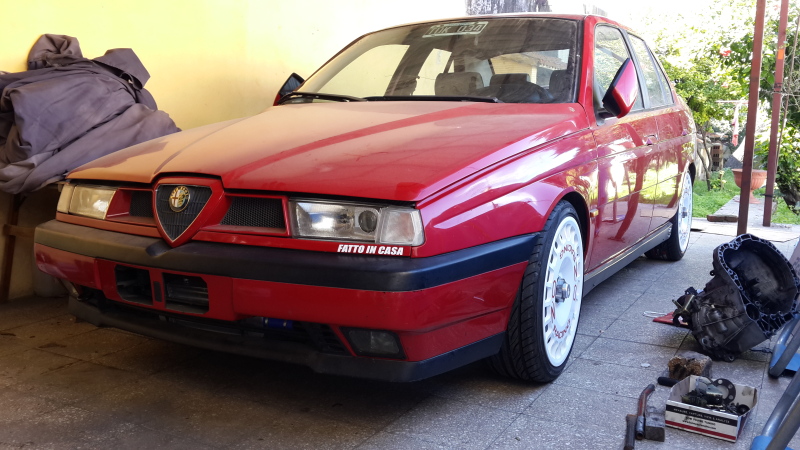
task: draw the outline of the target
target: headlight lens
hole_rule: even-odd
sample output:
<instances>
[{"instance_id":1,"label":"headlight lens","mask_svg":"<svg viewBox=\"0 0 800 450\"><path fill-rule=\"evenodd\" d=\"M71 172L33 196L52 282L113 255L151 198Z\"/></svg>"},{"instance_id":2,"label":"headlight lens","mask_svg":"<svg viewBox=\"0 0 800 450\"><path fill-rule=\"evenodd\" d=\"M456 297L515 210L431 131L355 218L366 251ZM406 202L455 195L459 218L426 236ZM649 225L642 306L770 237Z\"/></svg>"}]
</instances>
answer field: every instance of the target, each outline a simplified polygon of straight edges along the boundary
<instances>
[{"instance_id":1,"label":"headlight lens","mask_svg":"<svg viewBox=\"0 0 800 450\"><path fill-rule=\"evenodd\" d=\"M297 237L363 241L397 245L419 245L424 242L424 238L420 213L416 209L404 207L369 205L343 202L338 203L315 201L298 200L290 202L293 216L294 232Z\"/></svg>"},{"instance_id":2,"label":"headlight lens","mask_svg":"<svg viewBox=\"0 0 800 450\"><path fill-rule=\"evenodd\" d=\"M57 208L59 212L66 213L99 219L105 219L108 208L111 201L116 190L112 188L95 186L72 185L68 184L62 189Z\"/></svg>"}]
</instances>

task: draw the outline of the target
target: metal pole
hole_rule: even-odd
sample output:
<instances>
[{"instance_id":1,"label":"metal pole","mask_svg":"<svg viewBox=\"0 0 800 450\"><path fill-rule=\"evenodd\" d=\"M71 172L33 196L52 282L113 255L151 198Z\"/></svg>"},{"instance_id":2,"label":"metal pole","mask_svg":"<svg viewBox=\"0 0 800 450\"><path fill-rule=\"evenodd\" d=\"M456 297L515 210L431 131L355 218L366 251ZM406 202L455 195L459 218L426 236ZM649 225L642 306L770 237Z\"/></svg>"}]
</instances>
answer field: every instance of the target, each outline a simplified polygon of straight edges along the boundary
<instances>
[{"instance_id":1,"label":"metal pole","mask_svg":"<svg viewBox=\"0 0 800 450\"><path fill-rule=\"evenodd\" d=\"M789 0L782 0L781 3L777 49L774 83L773 87L772 116L768 156L767 174L767 178L764 207L763 226L769 227L771 224L771 218L774 204L773 199L775 177L777 168L778 150L777 146L782 99L782 91L784 75L784 70L786 39L786 30L788 18L788 6Z\"/></svg>"},{"instance_id":2,"label":"metal pole","mask_svg":"<svg viewBox=\"0 0 800 450\"><path fill-rule=\"evenodd\" d=\"M749 101L747 120L742 176L737 234L741 235L747 232L752 171L754 140L758 110L758 99L762 58L763 35L765 10L765 0L757 0L753 45L753 53L750 78Z\"/></svg>"}]
</instances>

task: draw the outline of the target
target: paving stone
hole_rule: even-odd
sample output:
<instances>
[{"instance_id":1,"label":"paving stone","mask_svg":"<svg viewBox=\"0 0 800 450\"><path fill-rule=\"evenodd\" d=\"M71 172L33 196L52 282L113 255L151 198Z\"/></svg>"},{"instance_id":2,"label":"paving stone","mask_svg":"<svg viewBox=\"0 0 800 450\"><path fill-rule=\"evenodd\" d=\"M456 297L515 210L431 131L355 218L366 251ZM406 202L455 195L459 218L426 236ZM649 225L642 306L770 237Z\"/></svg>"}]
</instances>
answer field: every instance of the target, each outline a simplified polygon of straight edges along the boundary
<instances>
[{"instance_id":1,"label":"paving stone","mask_svg":"<svg viewBox=\"0 0 800 450\"><path fill-rule=\"evenodd\" d=\"M87 362L79 362L56 370L49 371L36 376L28 377L12 386L13 389L33 395L61 402L73 403L81 399L101 394L106 391L113 389L127 389L129 385L141 376L136 374Z\"/></svg>"},{"instance_id":2,"label":"paving stone","mask_svg":"<svg viewBox=\"0 0 800 450\"><path fill-rule=\"evenodd\" d=\"M685 337L690 332L686 329L653 322L651 318L639 315L633 317L627 316L616 321L603 334L603 338L608 338L676 348L680 347Z\"/></svg>"},{"instance_id":3,"label":"paving stone","mask_svg":"<svg viewBox=\"0 0 800 450\"><path fill-rule=\"evenodd\" d=\"M86 322L76 322L74 316L68 315L61 315L56 317L39 322L7 330L5 332L13 335L18 339L20 343L28 347L54 348L62 345L62 341L67 338L95 330L98 328Z\"/></svg>"},{"instance_id":4,"label":"paving stone","mask_svg":"<svg viewBox=\"0 0 800 450\"><path fill-rule=\"evenodd\" d=\"M39 346L38 348L54 353L86 361L90 361L112 353L138 345L146 341L146 338L128 334L121 333L112 329L98 328L94 330L62 339L57 342Z\"/></svg>"},{"instance_id":5,"label":"paving stone","mask_svg":"<svg viewBox=\"0 0 800 450\"><path fill-rule=\"evenodd\" d=\"M484 449L511 424L517 414L506 411L485 407L464 402L432 397L423 402L411 411L388 426L384 431L413 437L425 441L430 442L450 448L469 449Z\"/></svg>"},{"instance_id":6,"label":"paving stone","mask_svg":"<svg viewBox=\"0 0 800 450\"><path fill-rule=\"evenodd\" d=\"M0 428L0 443L10 447L25 448L104 448L100 442L131 426L124 423L115 423L104 416L68 406L43 415L25 419L21 419Z\"/></svg>"},{"instance_id":7,"label":"paving stone","mask_svg":"<svg viewBox=\"0 0 800 450\"><path fill-rule=\"evenodd\" d=\"M450 378L433 395L449 399L458 400L468 403L512 412L521 413L550 385L530 383L504 378L487 371L483 374L474 374L468 377Z\"/></svg>"},{"instance_id":8,"label":"paving stone","mask_svg":"<svg viewBox=\"0 0 800 450\"><path fill-rule=\"evenodd\" d=\"M425 441L414 437L401 434L383 432L379 432L357 447L358 450L382 450L386 449L401 450L437 450L450 448L443 445Z\"/></svg>"},{"instance_id":9,"label":"paving stone","mask_svg":"<svg viewBox=\"0 0 800 450\"><path fill-rule=\"evenodd\" d=\"M609 362L625 366L634 367L642 367L642 364L647 364L654 369L661 370L665 369L669 360L677 353L675 348L610 339L603 337L599 337L581 356L581 358L594 361Z\"/></svg>"},{"instance_id":10,"label":"paving stone","mask_svg":"<svg viewBox=\"0 0 800 450\"><path fill-rule=\"evenodd\" d=\"M630 264L619 271L614 277L627 278L635 279L641 281L658 281L663 279L663 275L670 267L672 263L667 261L656 260L652 260L642 256L635 260Z\"/></svg>"},{"instance_id":11,"label":"paving stone","mask_svg":"<svg viewBox=\"0 0 800 450\"><path fill-rule=\"evenodd\" d=\"M230 385L239 385L270 369L278 371L282 370L290 365L230 354L210 351L200 350L196 356L185 359L152 375L155 378L172 381L188 388L203 389L210 391L216 391Z\"/></svg>"},{"instance_id":12,"label":"paving stone","mask_svg":"<svg viewBox=\"0 0 800 450\"><path fill-rule=\"evenodd\" d=\"M67 313L67 303L66 298L51 298L27 297L13 300L3 305L2 306L2 314L0 314L0 331L4 331L15 328L43 321L54 317L61 316Z\"/></svg>"},{"instance_id":13,"label":"paving stone","mask_svg":"<svg viewBox=\"0 0 800 450\"><path fill-rule=\"evenodd\" d=\"M160 423L160 416L171 412L191 402L203 402L208 400L209 393L202 389L189 389L178 383L151 377L143 377L125 385L123 389L109 389L95 395L85 396L75 401L74 406L97 413L115 417L117 421L144 424L149 422Z\"/></svg>"},{"instance_id":14,"label":"paving stone","mask_svg":"<svg viewBox=\"0 0 800 450\"><path fill-rule=\"evenodd\" d=\"M646 313L658 313L662 315L672 312L677 308L672 301L677 299L684 294L685 288L661 286L654 285L638 298L625 312L626 318L637 317ZM651 321L655 317L649 317Z\"/></svg>"},{"instance_id":15,"label":"paving stone","mask_svg":"<svg viewBox=\"0 0 800 450\"><path fill-rule=\"evenodd\" d=\"M211 450L219 448L200 443L189 436L177 436L148 428L128 423L122 423L107 431L88 439L88 447L102 449L127 450L139 450L148 448L178 450Z\"/></svg>"},{"instance_id":16,"label":"paving stone","mask_svg":"<svg viewBox=\"0 0 800 450\"><path fill-rule=\"evenodd\" d=\"M556 384L551 384L523 413L538 420L577 424L597 424L598 411L602 411L603 416L609 418L615 417L624 418L626 414L631 414L636 412L637 403L636 399L568 386Z\"/></svg>"},{"instance_id":17,"label":"paving stone","mask_svg":"<svg viewBox=\"0 0 800 450\"><path fill-rule=\"evenodd\" d=\"M28 348L20 342L14 334L5 332L0 332L0 357L10 354L27 350Z\"/></svg>"},{"instance_id":18,"label":"paving stone","mask_svg":"<svg viewBox=\"0 0 800 450\"><path fill-rule=\"evenodd\" d=\"M59 369L77 363L76 359L54 354L36 349L29 349L24 351L10 354L4 356L0 356L0 378L5 380L7 385L13 384L38 376L47 372Z\"/></svg>"},{"instance_id":19,"label":"paving stone","mask_svg":"<svg viewBox=\"0 0 800 450\"><path fill-rule=\"evenodd\" d=\"M581 312L594 312L601 315L614 317L618 317L626 311L643 293L629 293L610 287L600 285L590 292L583 301Z\"/></svg>"},{"instance_id":20,"label":"paving stone","mask_svg":"<svg viewBox=\"0 0 800 450\"><path fill-rule=\"evenodd\" d=\"M593 337L601 336L603 332L608 329L618 316L604 315L608 313L604 310L588 308L584 305L581 311L581 315L579 321L577 333L580 335L595 336Z\"/></svg>"},{"instance_id":21,"label":"paving stone","mask_svg":"<svg viewBox=\"0 0 800 450\"><path fill-rule=\"evenodd\" d=\"M634 398L638 398L644 388L649 384L655 382L661 371L650 368L640 368L630 367L604 362L587 360L581 358L565 370L552 384L555 384L578 388L588 391Z\"/></svg>"},{"instance_id":22,"label":"paving stone","mask_svg":"<svg viewBox=\"0 0 800 450\"><path fill-rule=\"evenodd\" d=\"M430 395L417 389L413 384L399 383L390 383L368 380L362 380L340 377L321 377L326 379L322 392L313 397L305 397L304 401L296 404L300 412L310 412L317 416L342 422L364 428L372 429L376 431L385 427L414 408ZM294 385L295 390L303 389L301 385Z\"/></svg>"},{"instance_id":23,"label":"paving stone","mask_svg":"<svg viewBox=\"0 0 800 450\"><path fill-rule=\"evenodd\" d=\"M576 359L582 356L583 353L594 343L597 338L593 336L577 334L574 342L572 351L570 355L570 359Z\"/></svg>"},{"instance_id":24,"label":"paving stone","mask_svg":"<svg viewBox=\"0 0 800 450\"><path fill-rule=\"evenodd\" d=\"M596 411L597 415L593 423L566 423L555 420L541 420L525 415L519 417L491 445L491 449L542 449L549 448L572 449L614 449L621 448L624 436L624 416L617 418L607 417L602 411ZM597 426L593 424L602 422L603 426Z\"/></svg>"},{"instance_id":25,"label":"paving stone","mask_svg":"<svg viewBox=\"0 0 800 450\"><path fill-rule=\"evenodd\" d=\"M200 390L194 390L182 395L180 391L163 393L164 401L155 409L150 412L148 419L142 426L178 436L188 436L206 445L228 448L252 437L258 430L262 430L266 427L271 429L276 433L283 433L283 428L289 426L288 418L296 417L293 413L276 406L261 404L241 399L224 396ZM366 439L369 435L365 432L361 440ZM311 426L309 421L306 425Z\"/></svg>"},{"instance_id":26,"label":"paving stone","mask_svg":"<svg viewBox=\"0 0 800 450\"><path fill-rule=\"evenodd\" d=\"M602 282L594 289L588 293L590 296L599 290L604 290L613 291L629 298L631 297L635 298L643 293L653 284L653 280L621 275L620 271Z\"/></svg>"},{"instance_id":27,"label":"paving stone","mask_svg":"<svg viewBox=\"0 0 800 450\"><path fill-rule=\"evenodd\" d=\"M355 448L374 435L374 429L360 427L306 413L284 412L278 416L266 426L248 431L249 437L237 443L224 448L239 449L261 448L266 449L307 449L311 450L324 449L348 449Z\"/></svg>"},{"instance_id":28,"label":"paving stone","mask_svg":"<svg viewBox=\"0 0 800 450\"><path fill-rule=\"evenodd\" d=\"M152 374L174 366L185 360L196 357L201 353L200 349L158 340L148 340L132 347L125 349L97 358L96 363L125 370L146 374Z\"/></svg>"},{"instance_id":29,"label":"paving stone","mask_svg":"<svg viewBox=\"0 0 800 450\"><path fill-rule=\"evenodd\" d=\"M34 396L28 395L13 389L3 388L0 392L0 427L1 428L11 423L28 420L34 417L47 413L65 406L62 404Z\"/></svg>"}]
</instances>

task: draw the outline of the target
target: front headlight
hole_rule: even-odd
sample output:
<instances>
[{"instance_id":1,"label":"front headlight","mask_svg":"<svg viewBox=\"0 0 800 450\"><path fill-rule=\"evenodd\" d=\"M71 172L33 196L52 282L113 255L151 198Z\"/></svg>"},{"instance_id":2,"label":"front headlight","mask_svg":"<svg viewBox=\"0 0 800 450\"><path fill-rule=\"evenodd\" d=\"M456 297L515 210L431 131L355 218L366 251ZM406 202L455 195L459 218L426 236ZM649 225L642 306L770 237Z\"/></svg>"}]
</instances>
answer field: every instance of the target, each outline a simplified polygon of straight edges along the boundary
<instances>
[{"instance_id":1,"label":"front headlight","mask_svg":"<svg viewBox=\"0 0 800 450\"><path fill-rule=\"evenodd\" d=\"M296 237L374 242L382 244L418 246L424 242L422 222L419 211L413 208L392 206L382 206L342 202L332 202L298 200L290 202L293 222L293 233Z\"/></svg>"},{"instance_id":2,"label":"front headlight","mask_svg":"<svg viewBox=\"0 0 800 450\"><path fill-rule=\"evenodd\" d=\"M114 188L95 186L66 184L62 189L57 208L60 213L66 213L99 219L105 219L109 205L116 191Z\"/></svg>"}]
</instances>

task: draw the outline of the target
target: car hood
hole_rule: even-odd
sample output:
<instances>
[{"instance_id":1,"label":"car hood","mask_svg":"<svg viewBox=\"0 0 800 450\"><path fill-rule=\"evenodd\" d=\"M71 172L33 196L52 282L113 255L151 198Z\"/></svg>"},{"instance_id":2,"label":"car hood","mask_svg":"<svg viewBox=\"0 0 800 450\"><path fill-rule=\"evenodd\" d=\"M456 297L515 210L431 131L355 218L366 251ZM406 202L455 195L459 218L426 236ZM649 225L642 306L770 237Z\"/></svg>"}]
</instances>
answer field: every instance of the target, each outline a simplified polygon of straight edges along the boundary
<instances>
[{"instance_id":1,"label":"car hood","mask_svg":"<svg viewBox=\"0 0 800 450\"><path fill-rule=\"evenodd\" d=\"M96 160L73 171L71 178L149 183L163 175L198 174L219 177L227 189L261 190L408 201L420 200L464 177L515 154L587 127L586 115L578 104L556 104L552 105L455 102L387 102L316 103L276 106L256 116L201 127L149 141Z\"/></svg>"}]
</instances>

